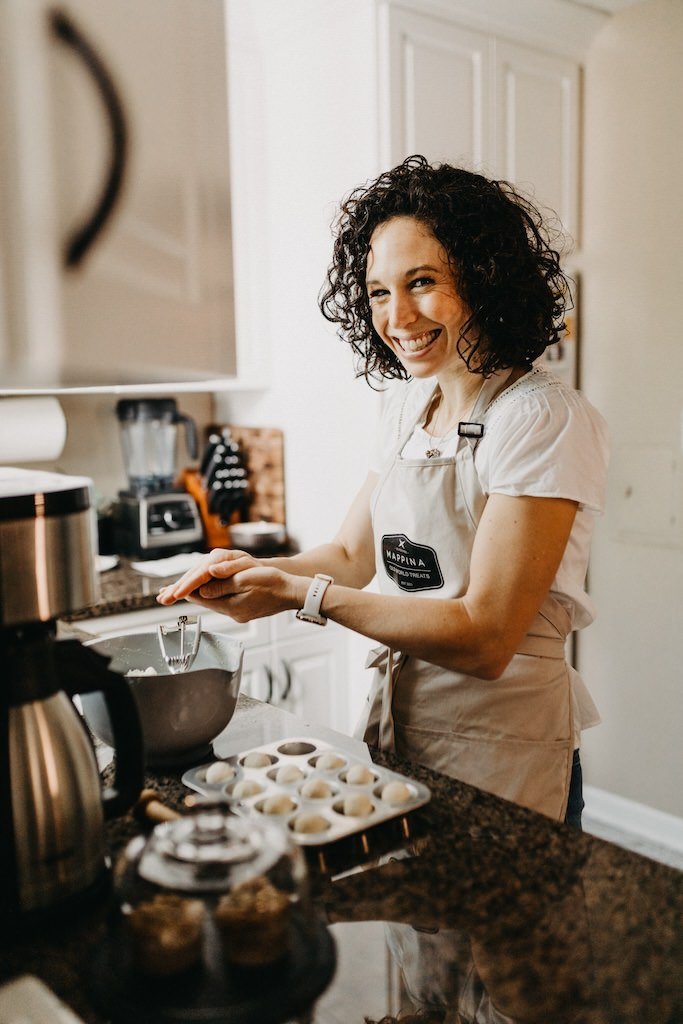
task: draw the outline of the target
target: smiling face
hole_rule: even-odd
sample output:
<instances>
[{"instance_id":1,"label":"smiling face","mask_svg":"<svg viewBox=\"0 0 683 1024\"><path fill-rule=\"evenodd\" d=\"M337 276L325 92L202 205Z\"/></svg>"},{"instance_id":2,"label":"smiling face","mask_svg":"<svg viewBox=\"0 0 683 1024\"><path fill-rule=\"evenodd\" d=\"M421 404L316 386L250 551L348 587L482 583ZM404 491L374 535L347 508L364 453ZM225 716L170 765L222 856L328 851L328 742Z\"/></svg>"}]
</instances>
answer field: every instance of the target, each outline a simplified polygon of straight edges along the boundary
<instances>
[{"instance_id":1,"label":"smiling face","mask_svg":"<svg viewBox=\"0 0 683 1024\"><path fill-rule=\"evenodd\" d=\"M421 378L431 376L445 377L469 372L457 349L461 329L471 314L457 293L454 275L449 265L446 251L427 226L413 217L399 216L378 225L372 236L367 260L366 283L374 329L382 340L395 354L410 375Z\"/></svg>"}]
</instances>

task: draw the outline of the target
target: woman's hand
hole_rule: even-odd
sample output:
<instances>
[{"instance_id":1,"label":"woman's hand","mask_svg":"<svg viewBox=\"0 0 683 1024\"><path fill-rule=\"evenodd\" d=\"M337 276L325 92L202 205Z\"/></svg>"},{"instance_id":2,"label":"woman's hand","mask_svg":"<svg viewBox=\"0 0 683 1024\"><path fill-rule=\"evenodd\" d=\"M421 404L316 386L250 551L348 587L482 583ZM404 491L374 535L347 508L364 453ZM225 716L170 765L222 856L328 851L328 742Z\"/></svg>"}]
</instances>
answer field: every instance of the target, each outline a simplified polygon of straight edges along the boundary
<instances>
[{"instance_id":1,"label":"woman's hand","mask_svg":"<svg viewBox=\"0 0 683 1024\"><path fill-rule=\"evenodd\" d=\"M175 583L160 589L156 600L163 605L170 605L181 599L186 599L229 616L240 623L288 609L302 607L309 582L308 578L295 576L260 561L244 551L236 550L214 549Z\"/></svg>"},{"instance_id":2,"label":"woman's hand","mask_svg":"<svg viewBox=\"0 0 683 1024\"><path fill-rule=\"evenodd\" d=\"M174 583L160 588L157 598L158 602L164 605L170 605L179 600L186 598L202 585L213 580L212 568L223 562L232 562L240 558L251 558L247 553L239 550L214 549L204 557L197 564L187 571Z\"/></svg>"}]
</instances>

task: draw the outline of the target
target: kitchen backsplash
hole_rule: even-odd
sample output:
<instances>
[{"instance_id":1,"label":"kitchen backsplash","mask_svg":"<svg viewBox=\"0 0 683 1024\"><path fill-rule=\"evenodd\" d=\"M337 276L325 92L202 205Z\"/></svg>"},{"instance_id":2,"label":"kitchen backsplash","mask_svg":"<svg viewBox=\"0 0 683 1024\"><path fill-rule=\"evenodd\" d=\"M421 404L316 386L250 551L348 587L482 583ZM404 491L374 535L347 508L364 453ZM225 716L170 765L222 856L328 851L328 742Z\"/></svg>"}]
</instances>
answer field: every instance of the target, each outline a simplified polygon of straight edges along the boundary
<instances>
[{"instance_id":1,"label":"kitchen backsplash","mask_svg":"<svg viewBox=\"0 0 683 1024\"><path fill-rule=\"evenodd\" d=\"M67 438L61 457L52 462L24 464L28 468L43 469L92 477L94 481L98 507L113 499L126 485L119 430L115 409L119 395L60 395L60 401L67 420ZM202 440L207 428L213 421L213 399L210 394L190 393L174 394L170 389L167 396L176 398L178 408L196 421L199 436ZM178 443L177 464L180 468L191 461L185 449L181 431Z\"/></svg>"}]
</instances>

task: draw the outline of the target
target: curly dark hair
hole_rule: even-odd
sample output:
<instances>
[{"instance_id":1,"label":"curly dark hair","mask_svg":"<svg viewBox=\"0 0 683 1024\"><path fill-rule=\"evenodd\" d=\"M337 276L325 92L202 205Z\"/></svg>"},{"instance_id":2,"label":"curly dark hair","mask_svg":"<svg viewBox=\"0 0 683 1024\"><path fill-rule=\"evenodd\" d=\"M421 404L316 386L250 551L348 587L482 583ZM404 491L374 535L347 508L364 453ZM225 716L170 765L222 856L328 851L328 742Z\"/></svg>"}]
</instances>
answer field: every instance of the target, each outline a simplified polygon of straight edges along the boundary
<instances>
[{"instance_id":1,"label":"curly dark hair","mask_svg":"<svg viewBox=\"0 0 683 1024\"><path fill-rule=\"evenodd\" d=\"M430 165L422 155L413 155L375 180L352 191L342 204L334 226L335 237L332 262L319 298L320 309L328 321L339 324L339 336L350 344L357 358L358 376L408 379L407 371L373 328L370 304L364 281L371 236L378 226L396 216L411 216L423 223L443 246L453 271L456 287L471 314L461 330L457 349L471 371L488 378L496 369L530 365L551 344L557 342L565 327L564 314L571 306L570 281L560 268L560 253L553 247L561 236L559 230L552 233L534 204L506 181L496 180L445 163Z\"/></svg>"}]
</instances>

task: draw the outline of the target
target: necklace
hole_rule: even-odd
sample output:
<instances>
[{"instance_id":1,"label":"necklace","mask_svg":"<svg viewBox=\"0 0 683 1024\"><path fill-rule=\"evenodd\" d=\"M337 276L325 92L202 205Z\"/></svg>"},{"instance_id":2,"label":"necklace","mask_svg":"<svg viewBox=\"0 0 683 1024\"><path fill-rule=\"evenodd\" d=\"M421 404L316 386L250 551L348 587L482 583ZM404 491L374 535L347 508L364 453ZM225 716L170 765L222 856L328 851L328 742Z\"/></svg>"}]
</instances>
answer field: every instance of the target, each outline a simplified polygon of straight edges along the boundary
<instances>
[{"instance_id":1,"label":"necklace","mask_svg":"<svg viewBox=\"0 0 683 1024\"><path fill-rule=\"evenodd\" d=\"M429 459L441 457L444 444L449 440L462 421L458 415L456 422L451 419L447 424L445 434L438 436L430 435L430 445L425 451L425 457ZM469 416L476 406L484 386L485 380L482 384L472 405ZM438 410L443 398L443 394L440 389L437 399L437 403L436 410Z\"/></svg>"}]
</instances>

